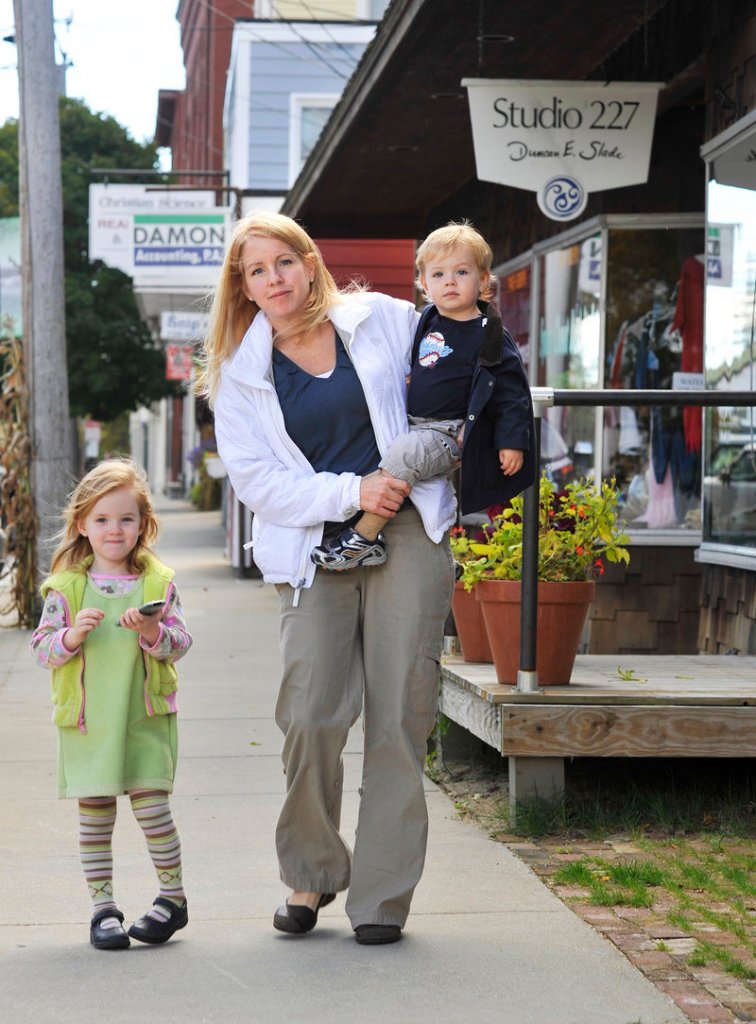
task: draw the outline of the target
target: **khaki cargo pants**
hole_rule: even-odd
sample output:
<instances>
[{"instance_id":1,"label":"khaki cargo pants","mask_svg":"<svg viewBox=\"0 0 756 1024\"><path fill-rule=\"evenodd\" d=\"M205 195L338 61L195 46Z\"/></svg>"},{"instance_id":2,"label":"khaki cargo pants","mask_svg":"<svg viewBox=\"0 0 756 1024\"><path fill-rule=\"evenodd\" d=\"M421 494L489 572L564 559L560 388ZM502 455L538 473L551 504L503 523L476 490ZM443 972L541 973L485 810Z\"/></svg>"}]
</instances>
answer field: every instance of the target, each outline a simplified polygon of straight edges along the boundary
<instances>
[{"instance_id":1,"label":"khaki cargo pants","mask_svg":"<svg viewBox=\"0 0 756 1024\"><path fill-rule=\"evenodd\" d=\"M277 827L276 842L282 880L294 890L326 893L349 889L345 908L353 926L369 923L405 925L413 892L423 870L427 836L427 812L422 784L427 741L435 722L443 628L450 606L454 583L453 561L446 536L439 545L429 541L414 507L400 512L385 528L388 556L385 564L343 572L318 571L313 586L303 591L295 609L291 586L277 585L281 607L282 680L275 717L285 737L282 755L288 790ZM353 855L339 831L343 778L342 754L349 730L364 709L364 756L358 822Z\"/></svg>"}]
</instances>

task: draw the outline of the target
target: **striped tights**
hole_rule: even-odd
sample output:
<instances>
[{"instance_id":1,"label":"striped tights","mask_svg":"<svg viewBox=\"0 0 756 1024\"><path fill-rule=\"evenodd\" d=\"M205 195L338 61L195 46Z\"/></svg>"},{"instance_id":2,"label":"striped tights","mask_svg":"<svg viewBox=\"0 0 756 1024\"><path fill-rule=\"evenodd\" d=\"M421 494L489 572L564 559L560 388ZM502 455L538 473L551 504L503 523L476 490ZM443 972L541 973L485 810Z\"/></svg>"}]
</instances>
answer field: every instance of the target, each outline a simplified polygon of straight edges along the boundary
<instances>
[{"instance_id":1,"label":"striped tights","mask_svg":"<svg viewBox=\"0 0 756 1024\"><path fill-rule=\"evenodd\" d=\"M183 905L185 898L182 882L181 849L179 835L172 817L168 793L156 790L134 790L129 793L133 813L145 836L149 853L158 878L159 895L178 905ZM95 912L117 908L113 898L113 881L112 837L116 818L116 797L93 797L79 799L79 835L80 857ZM166 909L158 905L151 908L147 915L165 921L169 915Z\"/></svg>"}]
</instances>

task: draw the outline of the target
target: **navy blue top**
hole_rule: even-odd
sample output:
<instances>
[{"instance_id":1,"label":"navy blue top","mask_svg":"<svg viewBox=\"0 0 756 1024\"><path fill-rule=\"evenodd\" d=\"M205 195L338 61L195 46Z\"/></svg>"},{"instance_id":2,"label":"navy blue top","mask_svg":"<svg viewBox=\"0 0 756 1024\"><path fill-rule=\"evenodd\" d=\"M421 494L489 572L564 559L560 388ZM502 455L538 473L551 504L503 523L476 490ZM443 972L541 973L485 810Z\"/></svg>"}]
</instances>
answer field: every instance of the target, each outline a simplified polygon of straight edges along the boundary
<instances>
[{"instance_id":1,"label":"navy blue top","mask_svg":"<svg viewBox=\"0 0 756 1024\"><path fill-rule=\"evenodd\" d=\"M434 311L430 316L419 347L417 357L411 369L408 397L408 411L410 415L434 419L465 419L483 335L483 317L460 321L446 317Z\"/></svg>"},{"instance_id":2,"label":"navy blue top","mask_svg":"<svg viewBox=\"0 0 756 1024\"><path fill-rule=\"evenodd\" d=\"M336 367L327 379L311 375L278 350L273 348L273 368L274 382L288 434L317 472L352 472L362 477L378 469L380 456L361 383L341 340L336 334Z\"/></svg>"}]
</instances>

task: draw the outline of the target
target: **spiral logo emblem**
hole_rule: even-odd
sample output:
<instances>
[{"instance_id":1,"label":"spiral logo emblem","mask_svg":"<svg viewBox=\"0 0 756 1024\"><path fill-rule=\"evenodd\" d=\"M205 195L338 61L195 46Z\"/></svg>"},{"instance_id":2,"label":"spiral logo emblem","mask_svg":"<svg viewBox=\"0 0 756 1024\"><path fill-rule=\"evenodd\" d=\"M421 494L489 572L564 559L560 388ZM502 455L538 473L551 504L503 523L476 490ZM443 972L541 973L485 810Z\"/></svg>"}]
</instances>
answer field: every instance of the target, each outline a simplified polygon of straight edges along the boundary
<instances>
[{"instance_id":1,"label":"spiral logo emblem","mask_svg":"<svg viewBox=\"0 0 756 1024\"><path fill-rule=\"evenodd\" d=\"M583 211L587 203L588 196L578 181L566 175L563 175L549 179L538 194L538 206L549 218L561 221L573 219Z\"/></svg>"}]
</instances>

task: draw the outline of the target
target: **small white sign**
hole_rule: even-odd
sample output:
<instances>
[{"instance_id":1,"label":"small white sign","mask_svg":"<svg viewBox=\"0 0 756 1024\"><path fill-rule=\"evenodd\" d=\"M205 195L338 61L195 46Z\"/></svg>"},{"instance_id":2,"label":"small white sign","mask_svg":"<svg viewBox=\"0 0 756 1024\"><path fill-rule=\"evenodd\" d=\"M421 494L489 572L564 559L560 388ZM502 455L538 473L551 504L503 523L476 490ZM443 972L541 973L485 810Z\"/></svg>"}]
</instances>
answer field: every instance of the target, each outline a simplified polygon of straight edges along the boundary
<instances>
[{"instance_id":1,"label":"small white sign","mask_svg":"<svg viewBox=\"0 0 756 1024\"><path fill-rule=\"evenodd\" d=\"M590 193L640 183L647 180L658 92L663 83L622 82L605 85L593 82L462 79L468 91L478 178L536 192L538 204L544 214L555 221L569 221L583 213Z\"/></svg>"},{"instance_id":2,"label":"small white sign","mask_svg":"<svg viewBox=\"0 0 756 1024\"><path fill-rule=\"evenodd\" d=\"M705 385L704 373L687 372L675 371L672 376L672 390L705 390Z\"/></svg>"},{"instance_id":3,"label":"small white sign","mask_svg":"<svg viewBox=\"0 0 756 1024\"><path fill-rule=\"evenodd\" d=\"M165 312L161 312L161 321L160 334L162 339L166 341L179 341L190 342L200 340L207 334L209 326L209 314L205 313L179 312Z\"/></svg>"}]
</instances>

